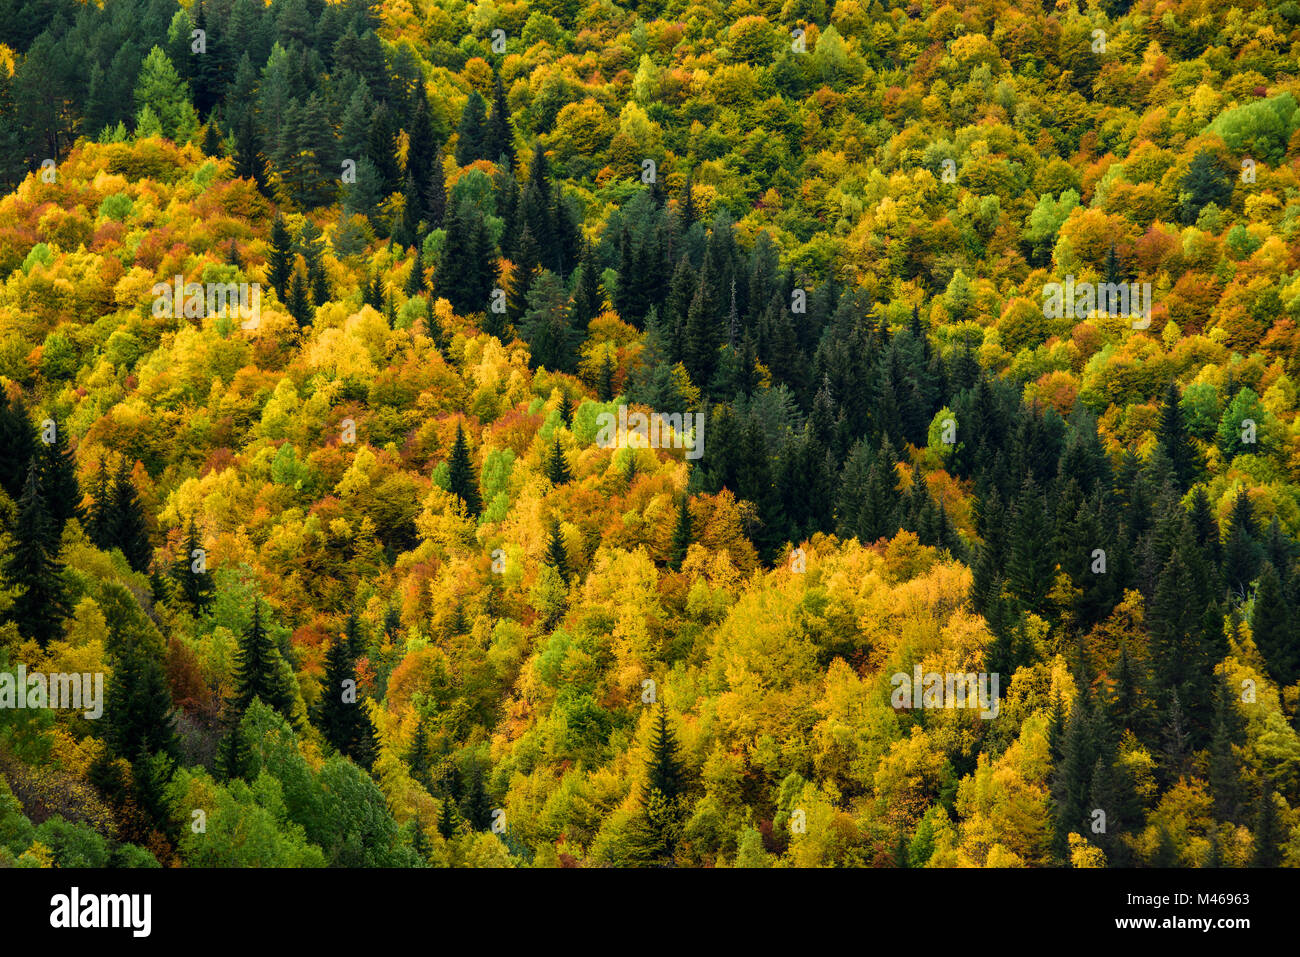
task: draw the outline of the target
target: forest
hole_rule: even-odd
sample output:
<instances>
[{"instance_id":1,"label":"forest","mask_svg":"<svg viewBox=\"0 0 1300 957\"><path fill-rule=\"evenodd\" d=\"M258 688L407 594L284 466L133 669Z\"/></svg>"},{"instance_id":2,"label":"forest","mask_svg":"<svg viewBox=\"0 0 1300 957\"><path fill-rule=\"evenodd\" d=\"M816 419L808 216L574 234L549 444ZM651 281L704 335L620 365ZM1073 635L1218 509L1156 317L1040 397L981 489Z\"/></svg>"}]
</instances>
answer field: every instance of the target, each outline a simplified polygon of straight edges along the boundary
<instances>
[{"instance_id":1,"label":"forest","mask_svg":"<svg viewBox=\"0 0 1300 957\"><path fill-rule=\"evenodd\" d=\"M1298 0L972 0L0 0L0 867L1267 867L1300 867L1300 7ZM1092 289L1133 291L1139 317ZM954 707L953 675L981 691Z\"/></svg>"}]
</instances>

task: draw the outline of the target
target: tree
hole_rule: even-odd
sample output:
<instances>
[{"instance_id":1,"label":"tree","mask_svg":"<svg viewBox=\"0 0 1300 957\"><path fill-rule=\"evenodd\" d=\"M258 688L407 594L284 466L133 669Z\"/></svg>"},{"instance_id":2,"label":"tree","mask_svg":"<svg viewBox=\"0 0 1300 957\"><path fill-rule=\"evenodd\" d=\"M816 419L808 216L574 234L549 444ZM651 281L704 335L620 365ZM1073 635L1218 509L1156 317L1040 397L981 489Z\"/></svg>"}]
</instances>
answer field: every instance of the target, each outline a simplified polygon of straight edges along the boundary
<instances>
[{"instance_id":1,"label":"tree","mask_svg":"<svg viewBox=\"0 0 1300 957\"><path fill-rule=\"evenodd\" d=\"M120 549L132 569L141 572L147 571L152 559L152 547L150 543L145 511L136 491L127 460L123 457L115 474L110 494L106 533L109 547Z\"/></svg>"},{"instance_id":2,"label":"tree","mask_svg":"<svg viewBox=\"0 0 1300 957\"><path fill-rule=\"evenodd\" d=\"M1300 677L1300 644L1294 624L1294 611L1284 592L1279 574L1271 562L1265 560L1259 579L1251 616L1251 631L1255 642L1267 665L1270 675L1281 688L1292 684Z\"/></svg>"},{"instance_id":3,"label":"tree","mask_svg":"<svg viewBox=\"0 0 1300 957\"><path fill-rule=\"evenodd\" d=\"M277 215L272 225L270 236L271 249L268 255L268 280L283 303L288 303L288 285L293 272L292 240L286 223L281 215Z\"/></svg>"},{"instance_id":4,"label":"tree","mask_svg":"<svg viewBox=\"0 0 1300 957\"><path fill-rule=\"evenodd\" d=\"M131 642L122 651L117 660L108 684L105 711L108 721L107 741L115 756L134 762L141 754L162 754L174 760L178 754L172 698L161 663L138 642Z\"/></svg>"},{"instance_id":5,"label":"tree","mask_svg":"<svg viewBox=\"0 0 1300 957\"><path fill-rule=\"evenodd\" d=\"M1184 422L1181 406L1181 397L1175 383L1170 381L1161 408L1161 415L1157 438L1169 460L1177 480L1180 491L1186 491L1195 480L1199 471L1199 463Z\"/></svg>"},{"instance_id":6,"label":"tree","mask_svg":"<svg viewBox=\"0 0 1300 957\"><path fill-rule=\"evenodd\" d=\"M481 497L475 472L462 426L458 422L456 437L448 462L448 473L449 491L461 499L470 517L477 518L481 511Z\"/></svg>"},{"instance_id":7,"label":"tree","mask_svg":"<svg viewBox=\"0 0 1300 957\"><path fill-rule=\"evenodd\" d=\"M329 744L340 753L351 758L368 771L375 757L374 730L363 699L358 696L355 664L347 637L341 637L332 643L327 653L324 679L321 696L316 714L316 724Z\"/></svg>"},{"instance_id":8,"label":"tree","mask_svg":"<svg viewBox=\"0 0 1300 957\"><path fill-rule=\"evenodd\" d=\"M136 106L141 110L149 109L158 120L164 136L182 143L194 136L199 126L198 116L190 100L190 90L162 49L155 45L142 63L134 94Z\"/></svg>"},{"instance_id":9,"label":"tree","mask_svg":"<svg viewBox=\"0 0 1300 957\"><path fill-rule=\"evenodd\" d=\"M567 551L558 521L552 520L549 529L545 560L555 571L563 582L568 583L570 574Z\"/></svg>"},{"instance_id":10,"label":"tree","mask_svg":"<svg viewBox=\"0 0 1300 957\"><path fill-rule=\"evenodd\" d=\"M656 713L649 749L650 753L646 779L640 793L640 814L635 821L631 838L639 857L648 860L671 860L679 842L686 785L684 765L681 760L676 736L667 723L666 707L661 703Z\"/></svg>"},{"instance_id":11,"label":"tree","mask_svg":"<svg viewBox=\"0 0 1300 957\"><path fill-rule=\"evenodd\" d=\"M509 110L500 74L494 71L492 111L483 134L483 151L486 158L495 162L503 155L506 159L508 168L513 171L517 164L513 140L514 133Z\"/></svg>"},{"instance_id":12,"label":"tree","mask_svg":"<svg viewBox=\"0 0 1300 957\"><path fill-rule=\"evenodd\" d=\"M293 697L281 673L281 658L262 621L261 602L259 597L254 603L253 618L241 637L236 655L235 680L235 693L232 703L236 713L244 713L256 698L292 721Z\"/></svg>"},{"instance_id":13,"label":"tree","mask_svg":"<svg viewBox=\"0 0 1300 957\"><path fill-rule=\"evenodd\" d=\"M485 156L486 122L486 112L484 100L477 91L472 90L463 109L457 132L457 142L455 157L458 166L466 166L478 159L493 158Z\"/></svg>"},{"instance_id":14,"label":"tree","mask_svg":"<svg viewBox=\"0 0 1300 957\"><path fill-rule=\"evenodd\" d=\"M551 484L556 487L567 483L572 480L572 475L564 455L557 430L554 439L553 446L548 455L547 464L547 477Z\"/></svg>"},{"instance_id":15,"label":"tree","mask_svg":"<svg viewBox=\"0 0 1300 957\"><path fill-rule=\"evenodd\" d=\"M16 590L10 614L22 635L34 639L43 647L62 633L62 623L70 611L62 576L63 568L58 559L58 543L45 499L38 482L36 468L34 464L29 470L27 480L17 504L18 512L13 532L14 544L4 563L4 577L8 585Z\"/></svg>"},{"instance_id":16,"label":"tree","mask_svg":"<svg viewBox=\"0 0 1300 957\"><path fill-rule=\"evenodd\" d=\"M16 499L22 494L26 480L29 466L36 452L36 437L24 404L20 398L10 402L6 392L0 388L0 447L6 451L0 458L0 485L11 499Z\"/></svg>"},{"instance_id":17,"label":"tree","mask_svg":"<svg viewBox=\"0 0 1300 957\"><path fill-rule=\"evenodd\" d=\"M1180 184L1179 206L1182 222L1186 225L1195 223L1203 208L1211 203L1223 208L1230 203L1233 190L1232 174L1216 154L1208 150L1201 150L1194 157Z\"/></svg>"},{"instance_id":18,"label":"tree","mask_svg":"<svg viewBox=\"0 0 1300 957\"><path fill-rule=\"evenodd\" d=\"M668 567L676 571L680 569L692 540L692 527L689 509L689 495L683 494L680 500L677 519L671 543Z\"/></svg>"},{"instance_id":19,"label":"tree","mask_svg":"<svg viewBox=\"0 0 1300 957\"><path fill-rule=\"evenodd\" d=\"M206 557L201 538L198 532L193 515L188 520L185 535L182 540L180 551L172 567L172 577L179 587L184 600L196 614L204 611L212 602L213 588L211 574L206 567Z\"/></svg>"}]
</instances>

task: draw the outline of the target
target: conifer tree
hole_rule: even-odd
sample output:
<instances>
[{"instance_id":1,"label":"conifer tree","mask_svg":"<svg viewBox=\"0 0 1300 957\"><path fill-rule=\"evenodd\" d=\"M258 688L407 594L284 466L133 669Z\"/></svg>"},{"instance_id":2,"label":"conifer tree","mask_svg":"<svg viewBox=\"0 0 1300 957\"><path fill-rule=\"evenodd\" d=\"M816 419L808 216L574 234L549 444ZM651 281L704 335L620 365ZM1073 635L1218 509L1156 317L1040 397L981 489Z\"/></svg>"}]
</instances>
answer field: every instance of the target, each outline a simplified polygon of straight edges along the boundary
<instances>
[{"instance_id":1,"label":"conifer tree","mask_svg":"<svg viewBox=\"0 0 1300 957\"><path fill-rule=\"evenodd\" d=\"M1181 398L1175 383L1170 381L1162 404L1160 422L1156 438L1168 457L1176 477L1180 492L1188 489L1197 477L1199 465L1185 425L1180 403Z\"/></svg>"},{"instance_id":2,"label":"conifer tree","mask_svg":"<svg viewBox=\"0 0 1300 957\"><path fill-rule=\"evenodd\" d=\"M245 712L254 699L258 699L292 721L293 698L282 677L280 669L281 658L262 620L261 603L260 598L255 600L253 618L239 641L235 664L235 694L232 704L237 714Z\"/></svg>"},{"instance_id":3,"label":"conifer tree","mask_svg":"<svg viewBox=\"0 0 1300 957\"><path fill-rule=\"evenodd\" d=\"M273 222L270 237L270 250L268 254L268 279L281 301L287 304L288 286L293 270L292 239L285 221L282 216L278 215Z\"/></svg>"},{"instance_id":4,"label":"conifer tree","mask_svg":"<svg viewBox=\"0 0 1300 957\"><path fill-rule=\"evenodd\" d=\"M506 159L506 165L512 171L516 168L517 162L513 139L513 128L510 118L510 113L499 72L494 71L492 111L484 131L483 146L484 157L496 163L503 155Z\"/></svg>"},{"instance_id":5,"label":"conifer tree","mask_svg":"<svg viewBox=\"0 0 1300 957\"><path fill-rule=\"evenodd\" d=\"M675 571L680 569L692 540L692 527L689 509L689 495L683 494L680 500L677 521L672 538L669 557L668 567Z\"/></svg>"},{"instance_id":6,"label":"conifer tree","mask_svg":"<svg viewBox=\"0 0 1300 957\"><path fill-rule=\"evenodd\" d=\"M198 561L197 553L202 554L203 545L197 529L193 514L188 521L185 535L182 540L180 551L172 567L172 577L179 587L184 600L196 614L203 612L211 602L213 593L211 573L207 571L205 561L201 570L195 568Z\"/></svg>"},{"instance_id":7,"label":"conifer tree","mask_svg":"<svg viewBox=\"0 0 1300 957\"><path fill-rule=\"evenodd\" d=\"M572 480L572 475L564 455L557 429L552 448L549 453L547 461L547 477L551 484L556 487L567 483Z\"/></svg>"},{"instance_id":8,"label":"conifer tree","mask_svg":"<svg viewBox=\"0 0 1300 957\"><path fill-rule=\"evenodd\" d=\"M130 643L118 656L106 691L107 743L117 757L134 760L141 754L162 754L174 759L178 754L172 698L161 663L136 643Z\"/></svg>"},{"instance_id":9,"label":"conifer tree","mask_svg":"<svg viewBox=\"0 0 1300 957\"><path fill-rule=\"evenodd\" d=\"M448 473L449 491L461 499L470 517L477 518L481 511L481 499L477 479L462 426L458 422L456 437L448 462Z\"/></svg>"},{"instance_id":10,"label":"conifer tree","mask_svg":"<svg viewBox=\"0 0 1300 957\"><path fill-rule=\"evenodd\" d=\"M486 120L486 110L482 96L475 90L471 90L463 110L457 132L457 144L455 155L457 165L464 167L478 159L489 158L485 156Z\"/></svg>"},{"instance_id":11,"label":"conifer tree","mask_svg":"<svg viewBox=\"0 0 1300 957\"><path fill-rule=\"evenodd\" d=\"M570 576L567 551L563 539L558 521L552 520L549 530L545 561L555 570L561 579L567 584Z\"/></svg>"},{"instance_id":12,"label":"conifer tree","mask_svg":"<svg viewBox=\"0 0 1300 957\"><path fill-rule=\"evenodd\" d=\"M110 494L107 536L111 547L120 549L133 570L141 572L147 571L152 557L152 547L150 543L144 508L138 497L127 460L123 457L115 474Z\"/></svg>"},{"instance_id":13,"label":"conifer tree","mask_svg":"<svg viewBox=\"0 0 1300 957\"><path fill-rule=\"evenodd\" d=\"M1260 575L1251 617L1251 630L1255 643L1266 661L1270 676L1282 687L1292 685L1300 676L1300 643L1294 623L1294 611L1286 596L1278 573L1271 562L1265 561Z\"/></svg>"},{"instance_id":14,"label":"conifer tree","mask_svg":"<svg viewBox=\"0 0 1300 957\"><path fill-rule=\"evenodd\" d=\"M23 636L34 639L42 647L62 634L62 622L71 612L62 576L63 567L59 560L58 543L45 499L37 479L37 470L33 463L17 505L17 516L13 531L13 546L3 563L4 580L16 593L9 614Z\"/></svg>"},{"instance_id":15,"label":"conifer tree","mask_svg":"<svg viewBox=\"0 0 1300 957\"><path fill-rule=\"evenodd\" d=\"M11 499L17 500L23 491L30 463L37 450L35 434L25 406L21 399L10 402L4 389L0 388L0 449L4 450L0 458L0 485Z\"/></svg>"},{"instance_id":16,"label":"conifer tree","mask_svg":"<svg viewBox=\"0 0 1300 957\"><path fill-rule=\"evenodd\" d=\"M67 521L73 518L82 519L81 500L81 491L76 472L76 462L66 442L64 426L54 422L52 442L46 443L42 440L39 458L39 471L38 480L48 508L56 539L60 536Z\"/></svg>"}]
</instances>

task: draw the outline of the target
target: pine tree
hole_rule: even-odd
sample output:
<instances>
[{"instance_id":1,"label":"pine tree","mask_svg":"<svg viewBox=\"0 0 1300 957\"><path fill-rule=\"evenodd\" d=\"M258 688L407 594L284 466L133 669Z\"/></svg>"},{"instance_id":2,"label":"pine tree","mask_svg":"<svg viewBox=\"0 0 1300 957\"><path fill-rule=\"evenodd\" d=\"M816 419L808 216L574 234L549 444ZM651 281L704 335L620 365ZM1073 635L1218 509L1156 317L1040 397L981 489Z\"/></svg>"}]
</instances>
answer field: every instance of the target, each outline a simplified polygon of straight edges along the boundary
<instances>
[{"instance_id":1,"label":"pine tree","mask_svg":"<svg viewBox=\"0 0 1300 957\"><path fill-rule=\"evenodd\" d=\"M692 527L689 509L689 495L683 494L680 500L677 521L672 538L668 563L668 567L675 571L680 569L692 540Z\"/></svg>"},{"instance_id":2,"label":"pine tree","mask_svg":"<svg viewBox=\"0 0 1300 957\"><path fill-rule=\"evenodd\" d=\"M22 636L34 639L43 649L53 638L61 637L63 620L71 613L62 576L63 567L58 558L57 542L53 534L53 523L33 465L17 504L17 518L13 530L14 544L4 562L4 578L8 586L17 590L9 614Z\"/></svg>"},{"instance_id":3,"label":"pine tree","mask_svg":"<svg viewBox=\"0 0 1300 957\"><path fill-rule=\"evenodd\" d=\"M610 401L614 396L614 378L616 369L611 353L606 351L600 367L597 383L597 392L599 400L603 402Z\"/></svg>"},{"instance_id":4,"label":"pine tree","mask_svg":"<svg viewBox=\"0 0 1300 957\"><path fill-rule=\"evenodd\" d=\"M428 790L433 790L433 784L430 774L430 758L428 748L428 735L426 719L421 716L415 731L413 744L407 760L411 778L425 786Z\"/></svg>"},{"instance_id":5,"label":"pine tree","mask_svg":"<svg viewBox=\"0 0 1300 957\"><path fill-rule=\"evenodd\" d=\"M678 744L675 734L667 722L666 706L661 703L656 712L655 722L650 743L650 756L646 782L641 793L642 804L647 801L651 793L657 791L670 801L675 802L686 792L685 767L680 757Z\"/></svg>"},{"instance_id":6,"label":"pine tree","mask_svg":"<svg viewBox=\"0 0 1300 957\"><path fill-rule=\"evenodd\" d=\"M237 714L244 713L255 698L292 720L293 698L282 678L280 670L281 658L262 621L260 598L255 600L253 618L241 638L236 655L234 708Z\"/></svg>"},{"instance_id":7,"label":"pine tree","mask_svg":"<svg viewBox=\"0 0 1300 957\"><path fill-rule=\"evenodd\" d=\"M458 422L456 437L448 462L448 473L449 491L460 498L464 504L468 515L473 518L477 518L481 511L481 497L475 472L462 426Z\"/></svg>"},{"instance_id":8,"label":"pine tree","mask_svg":"<svg viewBox=\"0 0 1300 957\"><path fill-rule=\"evenodd\" d=\"M412 266L404 287L404 292L408 299L412 298L424 292L426 287L424 273L424 267L421 247L416 244Z\"/></svg>"},{"instance_id":9,"label":"pine tree","mask_svg":"<svg viewBox=\"0 0 1300 957\"><path fill-rule=\"evenodd\" d=\"M228 731L222 738L218 746L216 763L218 772L222 779L227 781L239 778L248 778L253 772L253 757L251 748L242 729L238 714L231 723Z\"/></svg>"},{"instance_id":10,"label":"pine tree","mask_svg":"<svg viewBox=\"0 0 1300 957\"><path fill-rule=\"evenodd\" d=\"M268 254L268 279L282 303L287 303L288 286L293 270L292 238L282 216L278 215L273 222L270 237L271 248Z\"/></svg>"}]
</instances>

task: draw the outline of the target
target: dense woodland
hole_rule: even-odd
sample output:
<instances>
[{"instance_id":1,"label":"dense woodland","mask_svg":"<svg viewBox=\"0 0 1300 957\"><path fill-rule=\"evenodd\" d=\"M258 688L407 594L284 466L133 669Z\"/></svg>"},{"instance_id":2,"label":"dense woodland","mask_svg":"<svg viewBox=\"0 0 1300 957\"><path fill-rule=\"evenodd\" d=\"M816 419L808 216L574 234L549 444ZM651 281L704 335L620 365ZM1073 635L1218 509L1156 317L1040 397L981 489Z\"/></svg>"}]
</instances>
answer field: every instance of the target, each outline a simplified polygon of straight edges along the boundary
<instances>
[{"instance_id":1,"label":"dense woodland","mask_svg":"<svg viewBox=\"0 0 1300 957\"><path fill-rule=\"evenodd\" d=\"M0 866L1300 866L1300 4L1188 0L1013 2L480 0L204 0L0 0L0 670L106 674L103 718L47 709L0 709ZM924 671L998 673L999 713L892 706L892 674ZM619 408L704 414L703 450L601 447L597 417ZM1045 318L1043 288L1065 279L1152 284L1148 327L1100 311ZM253 324L198 308L158 314L154 284L259 283L261 314Z\"/></svg>"}]
</instances>

